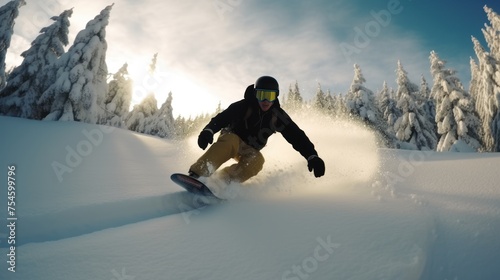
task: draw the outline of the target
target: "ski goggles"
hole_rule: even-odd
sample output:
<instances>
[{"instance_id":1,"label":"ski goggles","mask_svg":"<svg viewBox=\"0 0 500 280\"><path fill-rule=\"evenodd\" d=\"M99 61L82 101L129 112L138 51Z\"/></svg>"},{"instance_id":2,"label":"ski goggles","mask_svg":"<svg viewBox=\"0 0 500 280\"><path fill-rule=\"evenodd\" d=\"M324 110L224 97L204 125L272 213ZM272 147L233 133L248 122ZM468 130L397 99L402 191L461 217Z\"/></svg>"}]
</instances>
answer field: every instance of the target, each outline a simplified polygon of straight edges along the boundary
<instances>
[{"instance_id":1,"label":"ski goggles","mask_svg":"<svg viewBox=\"0 0 500 280\"><path fill-rule=\"evenodd\" d=\"M256 98L261 102L266 100L270 102L274 102L277 98L278 94L278 91L274 90L267 90L261 89L257 89L255 90L256 94Z\"/></svg>"}]
</instances>

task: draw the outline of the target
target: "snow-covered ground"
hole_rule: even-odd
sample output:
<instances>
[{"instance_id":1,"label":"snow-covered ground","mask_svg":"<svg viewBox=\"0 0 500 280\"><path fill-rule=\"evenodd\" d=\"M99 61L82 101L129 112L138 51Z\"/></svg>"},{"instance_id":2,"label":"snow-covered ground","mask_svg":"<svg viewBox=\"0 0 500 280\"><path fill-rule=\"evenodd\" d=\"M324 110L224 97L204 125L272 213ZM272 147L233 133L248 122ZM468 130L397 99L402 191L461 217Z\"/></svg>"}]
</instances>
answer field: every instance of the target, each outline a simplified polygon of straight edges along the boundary
<instances>
[{"instance_id":1,"label":"snow-covered ground","mask_svg":"<svg viewBox=\"0 0 500 280\"><path fill-rule=\"evenodd\" d=\"M174 172L184 172L201 153L194 138L181 142L150 137L123 130L72 122L46 122L0 117L1 142L0 149L0 279L137 279L461 279L498 279L500 272L500 154L463 154L377 149L375 138L363 128L349 123L300 118L296 120L314 142L327 167L326 175L318 180L307 171L305 160L277 134L263 151L267 161L261 174L241 186L231 185L232 199L222 204L206 205L170 182L169 175ZM7 204L15 194L15 205L10 216ZM15 193L8 194L8 181L15 182Z\"/></svg>"}]
</instances>

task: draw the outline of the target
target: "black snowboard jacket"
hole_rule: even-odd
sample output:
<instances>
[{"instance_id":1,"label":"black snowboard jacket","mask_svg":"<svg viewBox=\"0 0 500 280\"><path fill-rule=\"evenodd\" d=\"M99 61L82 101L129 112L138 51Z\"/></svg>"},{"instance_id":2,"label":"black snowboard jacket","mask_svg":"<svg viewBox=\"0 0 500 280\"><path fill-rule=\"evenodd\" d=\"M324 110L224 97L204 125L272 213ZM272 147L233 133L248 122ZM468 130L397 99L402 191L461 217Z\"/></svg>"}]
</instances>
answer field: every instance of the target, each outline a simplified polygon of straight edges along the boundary
<instances>
[{"instance_id":1,"label":"black snowboard jacket","mask_svg":"<svg viewBox=\"0 0 500 280\"><path fill-rule=\"evenodd\" d=\"M228 131L236 134L247 144L260 151L267 143L268 138L276 132L280 132L283 136L303 157L307 159L311 156L318 155L313 144L305 134L280 106L279 100L276 100L268 111L264 112L260 109L259 105L254 93L254 84L248 86L245 92L244 99L231 104L228 108L215 116L205 128L211 130L214 134L222 130Z\"/></svg>"}]
</instances>

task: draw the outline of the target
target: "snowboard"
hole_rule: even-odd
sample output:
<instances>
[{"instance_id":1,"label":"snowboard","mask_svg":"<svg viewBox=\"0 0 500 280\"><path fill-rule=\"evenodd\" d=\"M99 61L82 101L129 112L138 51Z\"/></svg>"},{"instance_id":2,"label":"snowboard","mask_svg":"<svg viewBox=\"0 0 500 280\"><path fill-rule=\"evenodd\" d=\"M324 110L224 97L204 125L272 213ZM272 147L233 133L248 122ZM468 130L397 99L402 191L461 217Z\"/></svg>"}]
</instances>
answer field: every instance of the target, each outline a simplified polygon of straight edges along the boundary
<instances>
[{"instance_id":1,"label":"snowboard","mask_svg":"<svg viewBox=\"0 0 500 280\"><path fill-rule=\"evenodd\" d=\"M179 173L175 173L170 176L171 180L191 193L208 197L212 197L221 200L221 199L214 195L212 191L203 183L196 179L190 176L183 174Z\"/></svg>"}]
</instances>

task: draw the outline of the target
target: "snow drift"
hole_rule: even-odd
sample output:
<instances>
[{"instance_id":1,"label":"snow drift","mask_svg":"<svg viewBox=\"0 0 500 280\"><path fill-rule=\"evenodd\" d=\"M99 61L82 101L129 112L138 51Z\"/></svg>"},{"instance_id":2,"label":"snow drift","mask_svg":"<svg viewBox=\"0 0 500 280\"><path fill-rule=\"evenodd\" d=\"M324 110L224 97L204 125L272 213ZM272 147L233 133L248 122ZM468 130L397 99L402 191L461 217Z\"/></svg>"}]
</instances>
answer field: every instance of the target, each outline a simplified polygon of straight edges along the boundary
<instances>
[{"instance_id":1,"label":"snow drift","mask_svg":"<svg viewBox=\"0 0 500 280\"><path fill-rule=\"evenodd\" d=\"M500 253L500 241L497 237L500 225L500 193L498 189L500 156L496 154L460 154L378 149L375 137L364 128L350 123L299 116L293 119L305 130L326 163L326 175L318 180L308 172L305 160L279 135L272 137L263 152L266 162L261 174L242 185L231 185L235 198L218 205L206 205L206 201L195 198L170 182L169 175L174 172L184 172L201 153L193 138L183 142L155 138L123 130L72 122L43 122L1 117L0 124L3 136L0 161L6 170L0 174L0 181L7 182L7 166L16 165L16 190L15 273L8 270L10 248L6 242L12 233L3 225L0 231L0 279L401 279L495 279L500 271L495 265ZM7 207L1 206L0 216L7 225ZM5 188L0 195L6 201Z\"/></svg>"}]
</instances>

